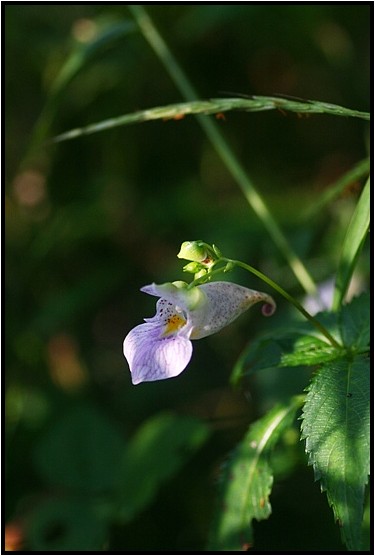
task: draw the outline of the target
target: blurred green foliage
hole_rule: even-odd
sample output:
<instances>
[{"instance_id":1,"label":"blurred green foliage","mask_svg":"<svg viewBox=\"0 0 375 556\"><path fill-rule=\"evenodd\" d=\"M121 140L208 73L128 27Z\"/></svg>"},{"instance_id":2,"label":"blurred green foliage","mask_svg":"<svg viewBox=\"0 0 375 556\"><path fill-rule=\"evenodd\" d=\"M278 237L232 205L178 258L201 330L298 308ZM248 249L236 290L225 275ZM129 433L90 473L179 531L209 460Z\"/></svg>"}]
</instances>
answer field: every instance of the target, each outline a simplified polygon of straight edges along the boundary
<instances>
[{"instance_id":1,"label":"blurred green foliage","mask_svg":"<svg viewBox=\"0 0 375 556\"><path fill-rule=\"evenodd\" d=\"M87 4L4 5L6 74L5 290L6 296L6 511L8 547L41 550L201 550L205 546L215 498L215 478L221 462L264 408L277 401L278 392L300 393L301 370L285 375L254 374L245 390L235 390L227 383L233 366L243 348L262 328L280 326L290 309L280 300L278 313L266 323L254 310L218 335L195 344L194 357L187 370L174 380L132 386L121 346L125 333L154 311L154 301L138 291L143 284L184 278L176 256L181 242L200 237L219 245L225 253L259 268L297 296L303 295L293 276L193 118L118 128L54 146L40 144L63 131L137 110L181 101L179 94L136 27L125 5ZM149 12L202 98L238 94L289 95L331 102L355 109L368 111L370 5L355 3L302 5L151 5ZM266 112L254 114L228 113L219 124L294 247L318 282L330 278L336 267L344 234L362 185L355 181L324 209L301 221L300 214L315 203L331 184L367 155L367 123L351 119ZM332 515L309 470L299 467L293 480L282 475L271 496L273 513L269 521L255 525L255 547L267 550L342 550ZM126 497L126 481L137 480L143 500L134 500L130 521L118 519L111 503L117 465L129 442L138 442L144 427L154 427L154 443L160 434L161 451L149 448L142 462L140 445L131 461L122 461L124 477L120 491ZM365 290L369 270L366 256L361 255L356 283ZM236 270L230 279L256 289L262 284ZM305 461L302 443L296 461ZM301 508L301 492L309 504ZM304 379L311 372L301 368ZM157 472L150 478L153 463Z\"/></svg>"}]
</instances>

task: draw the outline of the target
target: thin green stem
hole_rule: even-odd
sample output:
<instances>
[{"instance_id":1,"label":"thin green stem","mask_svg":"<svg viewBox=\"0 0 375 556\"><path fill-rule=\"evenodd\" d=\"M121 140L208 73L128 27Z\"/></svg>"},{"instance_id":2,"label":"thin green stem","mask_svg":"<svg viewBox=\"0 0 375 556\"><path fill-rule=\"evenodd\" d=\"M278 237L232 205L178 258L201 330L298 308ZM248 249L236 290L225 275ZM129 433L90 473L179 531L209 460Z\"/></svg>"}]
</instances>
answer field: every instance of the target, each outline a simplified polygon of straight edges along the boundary
<instances>
[{"instance_id":1,"label":"thin green stem","mask_svg":"<svg viewBox=\"0 0 375 556\"><path fill-rule=\"evenodd\" d=\"M201 284L211 280L213 276L215 276L227 271L226 267L227 266L215 269L210 269L209 273L206 274L195 279L188 285L188 289L190 289ZM215 263L215 265L224 261L221 259Z\"/></svg>"},{"instance_id":2,"label":"thin green stem","mask_svg":"<svg viewBox=\"0 0 375 556\"><path fill-rule=\"evenodd\" d=\"M306 292L310 294L315 293L316 289L315 283L302 262L294 251L260 195L246 173L239 161L223 136L215 122L201 115L197 115L198 121L227 168L238 184L250 205L269 233L275 244L283 255L297 279ZM129 5L129 9L136 20L145 38L161 60L183 97L189 101L198 100L198 96L192 85L163 39L155 27L151 19L141 5Z\"/></svg>"}]
</instances>

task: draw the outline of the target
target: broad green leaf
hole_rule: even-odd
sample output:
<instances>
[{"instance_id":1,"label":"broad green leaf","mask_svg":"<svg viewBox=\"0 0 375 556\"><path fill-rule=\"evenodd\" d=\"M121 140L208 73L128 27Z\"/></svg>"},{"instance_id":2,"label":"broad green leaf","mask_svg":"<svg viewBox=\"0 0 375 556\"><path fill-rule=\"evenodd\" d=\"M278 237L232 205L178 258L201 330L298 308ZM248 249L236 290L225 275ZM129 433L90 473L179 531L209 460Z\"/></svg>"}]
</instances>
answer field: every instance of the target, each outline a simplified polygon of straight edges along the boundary
<instances>
[{"instance_id":1,"label":"broad green leaf","mask_svg":"<svg viewBox=\"0 0 375 556\"><path fill-rule=\"evenodd\" d=\"M341 338L344 348L337 348L327 343L323 336L319 336L313 326L308 322L287 326L282 329L276 329L252 342L247 346L234 367L231 378L232 384L236 384L242 377L263 370L273 368L317 365L343 357L346 348L350 348L352 353L361 353L369 349L370 333L370 301L368 293L364 293L342 307L338 313L328 312L320 312L314 317L320 321L331 334L337 338Z\"/></svg>"},{"instance_id":2,"label":"broad green leaf","mask_svg":"<svg viewBox=\"0 0 375 556\"><path fill-rule=\"evenodd\" d=\"M306 451L309 455L309 464L313 465L316 480L320 480L322 490L327 492L328 501L341 528L342 537L349 550L361 550L361 526L363 514L364 494L369 472L370 440L369 408L370 404L369 358L357 355L352 360L343 358L323 365L315 376L309 388L303 412L302 439L306 439Z\"/></svg>"},{"instance_id":3,"label":"broad green leaf","mask_svg":"<svg viewBox=\"0 0 375 556\"><path fill-rule=\"evenodd\" d=\"M271 449L283 433L291 426L297 410L302 404L302 397L293 397L288 404L280 404L251 426L248 433L236 449L225 466L221 480L219 499L210 534L209 550L232 551L238 551L253 543L252 519L260 520L268 518L271 512L269 498L273 481L273 475L269 460Z\"/></svg>"},{"instance_id":4,"label":"broad green leaf","mask_svg":"<svg viewBox=\"0 0 375 556\"><path fill-rule=\"evenodd\" d=\"M117 494L118 503L115 511L117 519L123 522L129 520L150 502L163 482L179 470L179 469L203 443L207 439L209 430L205 424L195 418L184 416L175 416L167 412L150 419L136 434L129 445L121 463L121 476L120 485Z\"/></svg>"},{"instance_id":5,"label":"broad green leaf","mask_svg":"<svg viewBox=\"0 0 375 556\"><path fill-rule=\"evenodd\" d=\"M369 293L365 293L356 298L353 299L351 303L343 306L339 316L339 322L342 341L347 346L358 351L369 349L370 339L370 298Z\"/></svg>"},{"instance_id":6,"label":"broad green leaf","mask_svg":"<svg viewBox=\"0 0 375 556\"><path fill-rule=\"evenodd\" d=\"M73 498L55 498L43 502L35 507L27 528L27 541L31 550L38 552L43 551L50 554L54 552L67 551L75 553L79 551L101 551L108 532L108 525L106 521L99 518L87 501L80 500Z\"/></svg>"},{"instance_id":7,"label":"broad green leaf","mask_svg":"<svg viewBox=\"0 0 375 556\"><path fill-rule=\"evenodd\" d=\"M280 366L316 365L328 361L336 359L343 354L341 350L331 345L327 344L327 342L313 336L302 336L294 342L293 349L288 353L284 353L281 358Z\"/></svg>"},{"instance_id":8,"label":"broad green leaf","mask_svg":"<svg viewBox=\"0 0 375 556\"><path fill-rule=\"evenodd\" d=\"M34 452L34 461L37 469L46 481L53 486L58 486L73 489L78 492L96 493L114 488L119 476L119 459L125 448L125 443L121 435L112 422L94 406L82 405L71 410L64 415L49 429L36 446Z\"/></svg>"},{"instance_id":9,"label":"broad green leaf","mask_svg":"<svg viewBox=\"0 0 375 556\"><path fill-rule=\"evenodd\" d=\"M337 311L345 298L355 266L358 257L368 233L370 220L370 177L366 183L348 227L344 240L341 254L339 266L336 277L333 305L333 310Z\"/></svg>"},{"instance_id":10,"label":"broad green leaf","mask_svg":"<svg viewBox=\"0 0 375 556\"><path fill-rule=\"evenodd\" d=\"M232 384L236 384L241 377L266 369L274 368L316 365L339 358L343 355L343 350L332 346L318 336L314 328L308 323L300 323L299 327L292 327L274 330L269 334L265 335L249 344L237 362L233 370L231 378ZM334 331L335 335L339 335L336 324L337 316L333 315L334 319L328 317L328 313L322 313L316 316L322 321L327 321L326 328Z\"/></svg>"}]
</instances>

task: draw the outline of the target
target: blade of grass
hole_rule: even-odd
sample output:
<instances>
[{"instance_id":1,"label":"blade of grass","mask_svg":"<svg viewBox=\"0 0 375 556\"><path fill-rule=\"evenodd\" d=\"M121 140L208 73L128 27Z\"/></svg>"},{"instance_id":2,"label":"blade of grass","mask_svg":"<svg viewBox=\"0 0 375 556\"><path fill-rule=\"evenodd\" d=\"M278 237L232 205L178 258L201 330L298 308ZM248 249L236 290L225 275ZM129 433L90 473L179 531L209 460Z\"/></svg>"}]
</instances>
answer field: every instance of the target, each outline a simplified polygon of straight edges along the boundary
<instances>
[{"instance_id":1,"label":"blade of grass","mask_svg":"<svg viewBox=\"0 0 375 556\"><path fill-rule=\"evenodd\" d=\"M179 119L189 115L209 115L232 111L258 112L268 110L275 110L290 111L295 113L326 114L350 117L359 117L363 119L369 119L369 113L361 112L334 105L329 105L336 108L328 109L326 105L315 101L291 101L285 98L276 98L260 96L253 96L248 99L238 98L217 98L206 100L197 100L155 107L118 116L97 122L81 128L76 128L55 136L51 141L55 143L125 125L155 120Z\"/></svg>"},{"instance_id":2,"label":"blade of grass","mask_svg":"<svg viewBox=\"0 0 375 556\"><path fill-rule=\"evenodd\" d=\"M350 222L344 240L338 270L337 272L332 310L337 311L340 307L345 297L354 271L355 265L364 243L369 229L370 217L370 178L368 178Z\"/></svg>"},{"instance_id":3,"label":"blade of grass","mask_svg":"<svg viewBox=\"0 0 375 556\"><path fill-rule=\"evenodd\" d=\"M370 113L346 108L338 105L319 101L309 100L292 100L287 98L256 96L251 97L256 100L262 99L263 103L268 103L268 106L262 109L274 109L291 111L300 114L304 113L309 114L313 113L318 114L325 114L348 117L354 117L366 120L370 120Z\"/></svg>"},{"instance_id":4,"label":"blade of grass","mask_svg":"<svg viewBox=\"0 0 375 556\"><path fill-rule=\"evenodd\" d=\"M313 205L308 207L306 211L304 211L300 217L301 221L304 221L314 216L318 213L335 198L341 194L347 186L368 175L370 168L370 161L368 158L359 162L352 168L334 183L330 185L324 193L320 194L319 198Z\"/></svg>"},{"instance_id":5,"label":"blade of grass","mask_svg":"<svg viewBox=\"0 0 375 556\"><path fill-rule=\"evenodd\" d=\"M237 158L224 138L215 122L199 114L197 119L224 163L240 187L250 205L267 230L276 245L287 261L297 279L306 292L310 294L316 291L315 283L302 262L293 250L262 198L251 181ZM128 7L140 28L145 38L164 65L183 97L188 101L197 100L198 96L190 82L166 44L156 29L152 21L142 6L136 5L129 5Z\"/></svg>"},{"instance_id":6,"label":"blade of grass","mask_svg":"<svg viewBox=\"0 0 375 556\"><path fill-rule=\"evenodd\" d=\"M90 42L83 44L76 42L73 46L71 52L66 61L62 66L55 79L50 86L44 106L35 124L27 152L22 162L23 166L27 166L31 161L45 155L41 148L45 146L45 141L49 134L56 114L61 104L62 99L67 87L76 76L101 52L115 43L122 38L136 29L134 22L127 20L112 24L99 30L97 34Z\"/></svg>"}]
</instances>

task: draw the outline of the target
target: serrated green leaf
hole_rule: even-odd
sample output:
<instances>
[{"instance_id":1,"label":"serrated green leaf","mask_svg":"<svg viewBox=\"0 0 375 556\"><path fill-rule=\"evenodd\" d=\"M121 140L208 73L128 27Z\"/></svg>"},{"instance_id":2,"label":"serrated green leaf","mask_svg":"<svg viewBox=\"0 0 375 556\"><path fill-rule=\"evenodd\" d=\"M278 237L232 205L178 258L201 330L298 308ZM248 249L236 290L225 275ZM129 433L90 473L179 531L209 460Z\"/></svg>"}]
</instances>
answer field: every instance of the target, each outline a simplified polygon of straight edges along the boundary
<instances>
[{"instance_id":1,"label":"serrated green leaf","mask_svg":"<svg viewBox=\"0 0 375 556\"><path fill-rule=\"evenodd\" d=\"M199 448L208 437L209 429L204 423L195 418L184 416L178 416L168 413L164 413L149 420L136 434L129 445L121 464L121 477L120 484L117 494L117 503L116 516L119 521L124 522L128 521L151 501L161 484L172 475L190 458L192 453Z\"/></svg>"},{"instance_id":2,"label":"serrated green leaf","mask_svg":"<svg viewBox=\"0 0 375 556\"><path fill-rule=\"evenodd\" d=\"M249 344L237 362L233 370L231 378L232 384L236 384L240 378L261 370L273 368L317 365L343 357L345 350L328 344L326 340L319 336L311 323L307 322L296 326L290 326L286 328L273 330L270 334L265 335ZM341 336L344 346L350 348L352 352L362 352L368 349L370 338L370 301L368 293L364 293L342 307L339 313L325 311L317 314L315 318L320 321L330 333L337 337Z\"/></svg>"},{"instance_id":3,"label":"serrated green leaf","mask_svg":"<svg viewBox=\"0 0 375 556\"><path fill-rule=\"evenodd\" d=\"M351 303L342 307L339 317L339 321L341 336L343 343L354 350L360 350L369 349L370 337L370 298L369 293L365 293L353 299Z\"/></svg>"},{"instance_id":4,"label":"serrated green leaf","mask_svg":"<svg viewBox=\"0 0 375 556\"><path fill-rule=\"evenodd\" d=\"M324 364L314 378L310 386L303 411L302 438L306 440L306 451L309 455L309 464L313 465L316 479L321 481L321 489L327 492L328 500L341 527L342 538L349 550L361 550L361 526L363 513L364 493L369 474L370 438L369 409L370 404L369 393L369 359L363 356L357 356L352 360L343 358L334 362Z\"/></svg>"},{"instance_id":5,"label":"serrated green leaf","mask_svg":"<svg viewBox=\"0 0 375 556\"><path fill-rule=\"evenodd\" d=\"M282 354L280 362L280 366L286 366L315 365L336 359L342 355L342 351L341 350L314 336L302 336L295 341L291 352Z\"/></svg>"},{"instance_id":6,"label":"serrated green leaf","mask_svg":"<svg viewBox=\"0 0 375 556\"><path fill-rule=\"evenodd\" d=\"M288 404L280 404L251 426L248 433L234 452L230 460L226 465L223 472L219 499L210 534L209 550L228 550L239 551L246 545L252 544L252 519L260 520L268 518L271 512L269 498L273 481L273 475L269 460L270 451L283 432L291 426L297 410L302 404L302 397L293 397Z\"/></svg>"},{"instance_id":7,"label":"serrated green leaf","mask_svg":"<svg viewBox=\"0 0 375 556\"><path fill-rule=\"evenodd\" d=\"M279 330L274 330L269 334L262 337L248 345L234 367L231 378L232 384L236 384L241 377L263 370L272 368L316 365L339 358L343 355L343 350L335 347L318 337L314 328L308 323L301 323L300 328L295 327ZM327 313L322 313L322 320L329 322L329 327L334 329L337 336L337 314L332 315L335 319L327 318Z\"/></svg>"},{"instance_id":8,"label":"serrated green leaf","mask_svg":"<svg viewBox=\"0 0 375 556\"><path fill-rule=\"evenodd\" d=\"M293 352L293 345L304 331L307 335L311 330L310 323L299 323L299 326L290 326L279 329L273 330L268 334L266 334L248 344L234 367L231 378L232 384L236 384L241 377L248 375L261 370L279 367L283 354Z\"/></svg>"}]
</instances>

